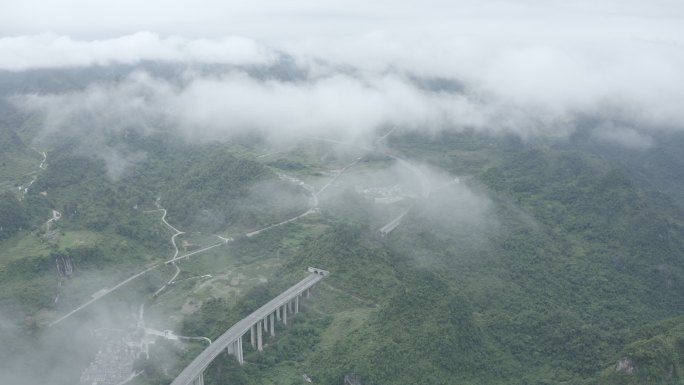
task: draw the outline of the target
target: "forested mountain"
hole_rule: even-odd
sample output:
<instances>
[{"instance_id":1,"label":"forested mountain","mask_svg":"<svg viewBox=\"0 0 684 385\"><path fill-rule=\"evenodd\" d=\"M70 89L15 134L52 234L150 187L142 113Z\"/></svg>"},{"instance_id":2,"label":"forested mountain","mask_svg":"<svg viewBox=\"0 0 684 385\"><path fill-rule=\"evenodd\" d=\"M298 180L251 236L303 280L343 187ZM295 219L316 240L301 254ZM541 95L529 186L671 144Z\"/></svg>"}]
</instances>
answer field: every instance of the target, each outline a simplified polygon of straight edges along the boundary
<instances>
[{"instance_id":1,"label":"forested mountain","mask_svg":"<svg viewBox=\"0 0 684 385\"><path fill-rule=\"evenodd\" d=\"M247 365L239 366L231 355L222 356L206 371L206 384L301 383L303 374L318 384L342 384L349 375L365 384L676 384L684 381L684 156L680 150L684 137L674 133L654 135L652 147L634 149L596 142L581 126L571 135L558 138L521 138L517 135L469 130L449 130L429 134L413 127L378 127L368 145L342 143L331 138L294 135L281 143L252 131L208 140L156 120L114 128L88 115L71 118L69 135L46 135L48 113L6 105L11 117L0 123L0 369L9 375L30 372L28 382L51 375L56 384L74 383L103 347L102 330L135 325L145 308L145 325L181 335L213 338L301 278L307 265L332 271L308 303L302 304L304 315L279 328L262 354L247 348ZM83 91L89 82L114 82L131 69L105 67L82 72L76 70L0 76L6 93ZM146 357L136 360L136 384L167 384L204 346L202 341L181 342L158 339ZM251 76L296 79L300 69L283 58L275 68L252 68ZM413 79L433 92L463 92L461 86L441 87L438 80ZM174 66L147 64L141 68L175 79ZM401 213L400 225L384 236L377 230ZM73 132L92 138L96 130L97 141L84 146ZM163 264L175 256L199 252L177 264ZM94 304L70 316L69 312L94 299Z\"/></svg>"}]
</instances>

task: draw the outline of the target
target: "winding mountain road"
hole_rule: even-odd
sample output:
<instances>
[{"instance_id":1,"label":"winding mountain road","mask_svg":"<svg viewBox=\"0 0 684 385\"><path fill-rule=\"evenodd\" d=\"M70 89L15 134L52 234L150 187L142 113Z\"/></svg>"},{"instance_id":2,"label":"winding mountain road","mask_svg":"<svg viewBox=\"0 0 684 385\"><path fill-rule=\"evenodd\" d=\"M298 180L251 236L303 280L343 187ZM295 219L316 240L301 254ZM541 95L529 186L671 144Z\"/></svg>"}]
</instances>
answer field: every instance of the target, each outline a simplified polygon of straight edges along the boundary
<instances>
[{"instance_id":1,"label":"winding mountain road","mask_svg":"<svg viewBox=\"0 0 684 385\"><path fill-rule=\"evenodd\" d=\"M311 214L319 212L319 195L325 190L349 168L358 162L362 158L358 158L347 165L341 170L317 192L314 191L313 187L303 184L306 191L310 192L312 198L312 202L311 206L308 210L301 214L292 218L268 226L245 234L248 237L253 237L273 228L287 224L298 220Z\"/></svg>"},{"instance_id":2,"label":"winding mountain road","mask_svg":"<svg viewBox=\"0 0 684 385\"><path fill-rule=\"evenodd\" d=\"M429 179L421 169L406 160L395 155L388 154L382 153L394 159L395 159L399 165L411 171L417 178L421 187L421 197L426 200L432 192L432 185ZM401 213L379 229L378 231L382 236L386 236L400 225L403 218L410 210L410 208ZM375 147L378 148L381 142L387 138L396 128L394 125L386 134L379 138L374 143Z\"/></svg>"},{"instance_id":3,"label":"winding mountain road","mask_svg":"<svg viewBox=\"0 0 684 385\"><path fill-rule=\"evenodd\" d=\"M40 169L45 170L47 167L46 168L45 164L47 157L46 152L42 151L43 159L39 166Z\"/></svg>"},{"instance_id":4,"label":"winding mountain road","mask_svg":"<svg viewBox=\"0 0 684 385\"><path fill-rule=\"evenodd\" d=\"M153 210L150 212L157 211L162 211L163 213L161 220L165 225L174 231L174 233L171 237L171 242L174 248L174 254L172 260L178 256L179 252L176 242L176 237L184 233L173 226L166 221L167 210L162 208L157 210ZM153 295L153 298L157 296L169 285L173 283L180 273L180 268L174 263L172 264L176 267L176 271L172 278L159 288Z\"/></svg>"}]
</instances>

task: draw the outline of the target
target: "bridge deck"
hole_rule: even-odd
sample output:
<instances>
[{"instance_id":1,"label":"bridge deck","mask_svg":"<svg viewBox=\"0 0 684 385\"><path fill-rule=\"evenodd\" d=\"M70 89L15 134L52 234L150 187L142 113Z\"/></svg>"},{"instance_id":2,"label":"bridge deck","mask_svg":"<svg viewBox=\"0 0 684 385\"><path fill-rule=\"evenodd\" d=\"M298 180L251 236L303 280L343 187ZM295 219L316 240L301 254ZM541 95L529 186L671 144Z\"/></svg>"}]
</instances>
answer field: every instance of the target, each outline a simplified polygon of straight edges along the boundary
<instances>
[{"instance_id":1,"label":"bridge deck","mask_svg":"<svg viewBox=\"0 0 684 385\"><path fill-rule=\"evenodd\" d=\"M270 301L269 302L235 324L196 357L176 378L170 385L190 385L216 357L232 343L249 331L252 326L272 313L281 306L286 304L298 295L324 278L324 275L316 274L311 274Z\"/></svg>"}]
</instances>

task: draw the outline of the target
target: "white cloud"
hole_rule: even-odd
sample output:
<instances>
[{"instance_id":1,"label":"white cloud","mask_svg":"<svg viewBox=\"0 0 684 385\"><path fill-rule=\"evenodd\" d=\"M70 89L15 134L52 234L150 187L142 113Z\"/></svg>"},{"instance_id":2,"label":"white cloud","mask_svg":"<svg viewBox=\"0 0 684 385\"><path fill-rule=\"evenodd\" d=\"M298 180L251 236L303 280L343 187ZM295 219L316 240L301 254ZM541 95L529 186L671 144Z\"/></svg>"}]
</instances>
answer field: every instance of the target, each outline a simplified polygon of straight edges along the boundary
<instances>
[{"instance_id":1,"label":"white cloud","mask_svg":"<svg viewBox=\"0 0 684 385\"><path fill-rule=\"evenodd\" d=\"M632 128L615 126L614 124L607 123L598 127L594 132L594 137L599 140L607 143L621 146L626 148L638 150L648 150L654 146L654 142L651 137Z\"/></svg>"},{"instance_id":2,"label":"white cloud","mask_svg":"<svg viewBox=\"0 0 684 385\"><path fill-rule=\"evenodd\" d=\"M15 100L22 108L44 112L46 125L42 133L47 137L56 134L76 137L88 136L88 142L105 142L107 134L127 129L135 129L145 134L162 129L179 129L195 140L208 140L252 132L260 132L275 140L285 139L296 135L321 135L335 137L341 140L369 142L376 128L382 125L393 124L414 128L438 130L447 127L485 126L488 118L482 108L460 94L435 93L419 89L409 79L396 75L379 75L353 76L337 73L300 82L255 79L242 72L237 71L219 76L188 75L184 86L173 85L162 79L152 77L144 73L135 73L123 81L113 84L95 84L82 91L63 94L17 96Z\"/></svg>"},{"instance_id":3,"label":"white cloud","mask_svg":"<svg viewBox=\"0 0 684 385\"><path fill-rule=\"evenodd\" d=\"M96 65L123 64L135 64L145 60L159 60L163 61L215 63L243 65L271 63L277 57L273 51L249 39L238 37L231 37L216 39L189 39L178 37L163 38L152 32L139 32L137 33L116 38L90 41L73 39L69 37L46 34L34 36L4 37L0 39L0 52L12 53L0 57L0 69L11 70L22 70L40 68L69 67L82 67Z\"/></svg>"},{"instance_id":4,"label":"white cloud","mask_svg":"<svg viewBox=\"0 0 684 385\"><path fill-rule=\"evenodd\" d=\"M160 33L142 32L95 40L47 34L0 38L0 51L13 53L0 56L0 68L18 71L28 68L101 65L156 60L190 63L222 63L244 65L274 65L282 53L295 59L295 63L308 71L308 77L297 83L253 78L233 71L216 77L196 76L179 88L158 79L133 77L121 85L92 87L79 96L54 97L53 103L63 104L59 112L50 112L57 122L66 111L84 111L91 101L73 106L65 105L81 97L104 97L103 107L118 106L102 112L101 116L123 115L123 121L158 114L185 127L200 126L205 137L255 130L275 135L322 132L357 138L369 136L372 129L385 123L432 129L472 127L486 130L515 132L524 136L540 133L563 136L572 130L575 116L591 116L608 121L622 121L648 137L650 130L683 130L684 126L684 46L684 5L677 1L657 0L653 2L604 0L571 2L530 0L439 1L380 1L371 4L357 0L320 3L306 0L285 3L261 0L242 5L205 0L191 7L187 3L153 1L138 5L129 0L105 5L107 13L82 0L63 1L45 6L55 16L47 24L52 31L68 31L66 20L74 21L74 35L106 34L118 28L122 31L152 28ZM14 1L0 17L8 31L41 31L36 21L28 17L30 6ZM455 79L466 87L464 93L423 91L409 80L410 76ZM26 23L26 28L14 27L9 15ZM130 97L145 103L135 106L123 99ZM66 8L83 10L77 14L63 12ZM148 99L138 99L138 93L148 95Z\"/></svg>"}]
</instances>

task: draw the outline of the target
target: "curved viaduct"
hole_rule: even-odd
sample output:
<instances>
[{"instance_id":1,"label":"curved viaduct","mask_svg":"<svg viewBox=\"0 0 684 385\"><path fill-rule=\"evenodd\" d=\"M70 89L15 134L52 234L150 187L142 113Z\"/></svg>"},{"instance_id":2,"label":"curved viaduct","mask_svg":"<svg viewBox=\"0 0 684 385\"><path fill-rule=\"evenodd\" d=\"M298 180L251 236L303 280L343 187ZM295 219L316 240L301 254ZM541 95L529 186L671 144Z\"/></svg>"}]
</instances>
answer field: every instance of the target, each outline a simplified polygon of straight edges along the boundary
<instances>
[{"instance_id":1,"label":"curved viaduct","mask_svg":"<svg viewBox=\"0 0 684 385\"><path fill-rule=\"evenodd\" d=\"M308 299L313 286L327 276L330 272L321 269L309 267L310 275L285 291L234 325L197 356L174 380L170 385L203 385L203 372L215 358L225 350L230 354L234 354L240 364L244 364L243 351L243 336L249 332L251 345L262 351L262 333L269 332L273 337L276 319L287 325L287 314L299 313L299 297L303 295Z\"/></svg>"}]
</instances>

